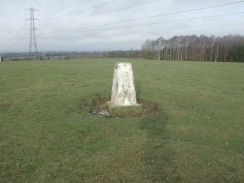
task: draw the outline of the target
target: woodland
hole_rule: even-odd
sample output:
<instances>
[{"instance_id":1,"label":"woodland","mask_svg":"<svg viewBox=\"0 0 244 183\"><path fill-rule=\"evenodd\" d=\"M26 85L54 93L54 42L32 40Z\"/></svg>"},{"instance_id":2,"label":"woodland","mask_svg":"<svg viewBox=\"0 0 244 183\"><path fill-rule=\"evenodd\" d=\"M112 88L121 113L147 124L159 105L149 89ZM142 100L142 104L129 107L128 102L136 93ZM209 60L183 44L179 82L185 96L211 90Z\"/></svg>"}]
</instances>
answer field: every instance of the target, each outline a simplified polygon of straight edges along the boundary
<instances>
[{"instance_id":1,"label":"woodland","mask_svg":"<svg viewBox=\"0 0 244 183\"><path fill-rule=\"evenodd\" d=\"M217 37L213 35L209 37L204 35L199 36L193 35L188 35L186 36L175 36L169 39L165 39L161 37L155 40L148 39L142 44L141 53L141 57L148 59L168 60L183 61L200 61L221 62L225 62L229 61L236 62L244 62L244 37L239 35L230 35L221 37Z\"/></svg>"}]
</instances>

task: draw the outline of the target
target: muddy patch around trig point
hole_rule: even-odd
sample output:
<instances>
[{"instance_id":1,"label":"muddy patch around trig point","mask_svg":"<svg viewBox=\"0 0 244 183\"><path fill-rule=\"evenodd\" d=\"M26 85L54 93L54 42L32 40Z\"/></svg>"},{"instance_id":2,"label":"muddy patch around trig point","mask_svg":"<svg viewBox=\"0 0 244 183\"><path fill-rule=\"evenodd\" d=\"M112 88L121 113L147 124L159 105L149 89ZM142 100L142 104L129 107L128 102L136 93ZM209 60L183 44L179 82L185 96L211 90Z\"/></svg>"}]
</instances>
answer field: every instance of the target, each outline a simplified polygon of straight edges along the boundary
<instances>
[{"instance_id":1,"label":"muddy patch around trig point","mask_svg":"<svg viewBox=\"0 0 244 183\"><path fill-rule=\"evenodd\" d=\"M91 98L86 100L82 100L80 107L81 110L87 110L91 113L95 115L105 116L110 118L119 117L138 117L149 114L153 114L159 112L163 110L159 104L150 101L146 101L142 99L138 98L138 102L140 105L140 107L130 106L125 106L118 107L114 110L112 112L110 111L109 110L106 102L110 100L110 98L99 94L94 94Z\"/></svg>"}]
</instances>

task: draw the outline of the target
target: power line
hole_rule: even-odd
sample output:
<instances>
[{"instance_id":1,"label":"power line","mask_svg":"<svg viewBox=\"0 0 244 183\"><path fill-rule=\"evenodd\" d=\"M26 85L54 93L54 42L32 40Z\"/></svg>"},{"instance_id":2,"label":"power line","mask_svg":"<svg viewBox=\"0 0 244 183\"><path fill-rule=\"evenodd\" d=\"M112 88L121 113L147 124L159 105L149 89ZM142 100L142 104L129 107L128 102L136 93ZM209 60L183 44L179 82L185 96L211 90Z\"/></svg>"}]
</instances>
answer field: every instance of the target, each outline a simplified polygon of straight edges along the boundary
<instances>
[{"instance_id":1,"label":"power line","mask_svg":"<svg viewBox=\"0 0 244 183\"><path fill-rule=\"evenodd\" d=\"M62 2L66 1L64 0L61 1L56 3L48 6L44 8L40 9L42 10L50 7L61 3ZM20 16L11 16L7 17L0 17L0 19L9 19L18 17ZM46 2L45 4L47 4Z\"/></svg>"},{"instance_id":2,"label":"power line","mask_svg":"<svg viewBox=\"0 0 244 183\"><path fill-rule=\"evenodd\" d=\"M56 17L49 19L41 21L42 22L48 21L54 19L55 19L66 16L74 14L87 10L102 6L108 4L112 3L116 1L120 1L118 0L115 0L105 3L92 7L85 9L79 11L64 15L57 17Z\"/></svg>"},{"instance_id":3,"label":"power line","mask_svg":"<svg viewBox=\"0 0 244 183\"><path fill-rule=\"evenodd\" d=\"M0 19L10 19L15 18L20 16L10 16L8 17L1 17Z\"/></svg>"},{"instance_id":4,"label":"power line","mask_svg":"<svg viewBox=\"0 0 244 183\"><path fill-rule=\"evenodd\" d=\"M180 11L174 12L163 14L157 15L146 17L139 18L127 20L115 22L104 24L97 25L86 27L75 29L72 30L77 30L91 28L107 25L109 25L121 23L133 21L146 19L158 17L163 16L175 14L184 13L188 12L201 10L206 9L219 7L224 6L230 5L238 3L240 3L244 2L244 1L240 1L236 2L224 4L219 5L211 6L200 8L193 9Z\"/></svg>"},{"instance_id":5,"label":"power line","mask_svg":"<svg viewBox=\"0 0 244 183\"><path fill-rule=\"evenodd\" d=\"M38 15L40 16L48 14L59 11L70 8L71 7L77 6L78 5L83 4L87 2L91 1L93 0L90 0L83 2L75 4L76 5L72 5L68 7L66 7L62 9L57 10L45 13Z\"/></svg>"},{"instance_id":6,"label":"power line","mask_svg":"<svg viewBox=\"0 0 244 183\"><path fill-rule=\"evenodd\" d=\"M18 22L14 27L13 29L8 32L6 36L1 40L3 40L16 28L23 19L25 16L25 14Z\"/></svg>"},{"instance_id":7,"label":"power line","mask_svg":"<svg viewBox=\"0 0 244 183\"><path fill-rule=\"evenodd\" d=\"M25 25L23 26L18 30L20 31L18 31L9 39L4 43L0 46L3 46L12 40L17 34L23 30L25 29L22 29L26 26Z\"/></svg>"},{"instance_id":8,"label":"power line","mask_svg":"<svg viewBox=\"0 0 244 183\"><path fill-rule=\"evenodd\" d=\"M194 9L181 11L169 13L165 14L146 17L135 19L128 20L116 22L104 24L96 25L93 26L76 29L66 30L62 31L48 32L45 33L45 31L43 34L64 33L74 31L90 28L106 25L121 23L131 21L139 20L144 19L157 17L162 16L179 13L184 13L186 12L200 10L209 8L213 8L217 7L230 5L239 3L243 3L244 1L238 1L236 2L230 3L218 5L206 7ZM87 31L80 31L83 32L90 32L107 30L111 30L127 28L134 27L150 25L157 24L170 23L177 22L194 20L198 19L211 18L225 16L231 15L240 14L244 13L244 12L239 12L235 13L225 14L211 16L201 17L192 18L186 19L177 20L162 22L152 23L135 25L131 26L127 26L121 27L104 29ZM11 39L20 32L19 30ZM12 45L8 48L10 48L14 45ZM103 14L106 13L105 11ZM117 11L115 10L114 10L112 11ZM90 16L95 16L93 15L92 15ZM20 23L19 21L18 24ZM136 6L138 6L137 4ZM131 8L130 6L129 8ZM6 44L5 42L4 44Z\"/></svg>"},{"instance_id":9,"label":"power line","mask_svg":"<svg viewBox=\"0 0 244 183\"><path fill-rule=\"evenodd\" d=\"M6 49L7 50L11 48L12 47L21 40L25 37L25 35L20 38L13 44Z\"/></svg>"},{"instance_id":10,"label":"power line","mask_svg":"<svg viewBox=\"0 0 244 183\"><path fill-rule=\"evenodd\" d=\"M61 0L63 1L60 1L54 4L48 6L41 9L39 10L42 10L56 5L61 3L65 1L66 0Z\"/></svg>"},{"instance_id":11,"label":"power line","mask_svg":"<svg viewBox=\"0 0 244 183\"><path fill-rule=\"evenodd\" d=\"M150 4L148 3L144 3L140 4L133 6L122 8L118 9L105 12L91 15L87 16L85 16L77 18L66 20L57 22L45 23L40 25L40 26L43 25L55 24L60 23L72 21L79 19L86 18L99 15L104 14L110 13L113 12L122 10L132 8L138 6L144 5L146 4ZM236 2L223 4L212 6L205 7L201 8L193 9L181 11L169 13L159 15L151 16L153 19L153 17L157 17L162 16L175 14L188 12L193 11L201 10L206 9L214 8L224 6L236 4L241 3L243 3L244 1L238 1ZM154 2L150 2L153 3L158 1L152 1ZM149 17L144 17L147 18L151 18ZM143 19L145 18L140 18ZM162 0L158 0L160 1ZM137 20L136 18L135 20Z\"/></svg>"},{"instance_id":12,"label":"power line","mask_svg":"<svg viewBox=\"0 0 244 183\"><path fill-rule=\"evenodd\" d=\"M225 14L210 16L200 17L185 19L175 20L171 21L159 22L153 23L141 24L129 26L126 26L114 28L101 29L97 30L83 31L79 31L79 33L82 32L92 32L108 30L112 30L128 28L135 27L150 25L160 24L169 23L179 22L186 21L201 19L213 18L218 17L233 15L240 14L244 13L244 12L236 12L238 13L233 13ZM69 32L77 30L81 30L82 28L80 29L73 29L69 30L59 31L52 32L42 33L42 35L45 34L49 34Z\"/></svg>"}]
</instances>

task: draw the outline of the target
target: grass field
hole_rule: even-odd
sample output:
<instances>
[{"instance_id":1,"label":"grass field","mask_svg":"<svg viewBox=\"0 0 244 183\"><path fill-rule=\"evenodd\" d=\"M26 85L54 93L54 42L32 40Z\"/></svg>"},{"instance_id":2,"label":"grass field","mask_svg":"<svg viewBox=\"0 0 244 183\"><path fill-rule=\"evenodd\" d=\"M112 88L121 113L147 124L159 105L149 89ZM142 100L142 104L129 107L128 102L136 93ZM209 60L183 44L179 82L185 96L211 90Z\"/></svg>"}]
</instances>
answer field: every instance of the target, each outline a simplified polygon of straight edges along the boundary
<instances>
[{"instance_id":1,"label":"grass field","mask_svg":"<svg viewBox=\"0 0 244 183\"><path fill-rule=\"evenodd\" d=\"M138 60L120 59L85 59L83 60L75 60L4 62L0 63L0 182L58 182L136 182L140 183L165 182L244 182L244 64L232 63L176 62ZM160 104L163 110L155 114L151 114L140 117L116 118L108 118L91 114L88 107L80 107L90 102L92 97L97 94L109 98L111 94L113 71L116 62L128 62L132 63L135 77L135 81L138 98Z\"/></svg>"}]
</instances>

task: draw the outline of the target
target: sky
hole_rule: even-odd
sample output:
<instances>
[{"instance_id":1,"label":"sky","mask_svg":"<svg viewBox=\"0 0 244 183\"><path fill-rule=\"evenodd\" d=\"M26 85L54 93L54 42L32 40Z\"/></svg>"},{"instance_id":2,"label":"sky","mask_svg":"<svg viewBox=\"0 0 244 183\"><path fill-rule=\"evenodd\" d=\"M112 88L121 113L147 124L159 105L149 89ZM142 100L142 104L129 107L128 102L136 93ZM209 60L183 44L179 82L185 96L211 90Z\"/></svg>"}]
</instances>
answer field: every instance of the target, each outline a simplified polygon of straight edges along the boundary
<instances>
[{"instance_id":1,"label":"sky","mask_svg":"<svg viewBox=\"0 0 244 183\"><path fill-rule=\"evenodd\" d=\"M0 52L28 52L30 43L30 17L30 7L40 11L34 11L36 34L36 40L39 52L54 51L79 51L77 52L89 51L135 50L141 49L141 45L148 39L154 40L160 37L168 39L174 36L187 35L195 35L199 36L202 34L209 36L213 35L218 36L222 36L232 34L238 34L244 36L244 13L239 13L244 11L244 1L232 0L205 0L203 1L189 0L89 0L0 0Z\"/></svg>"}]
</instances>

